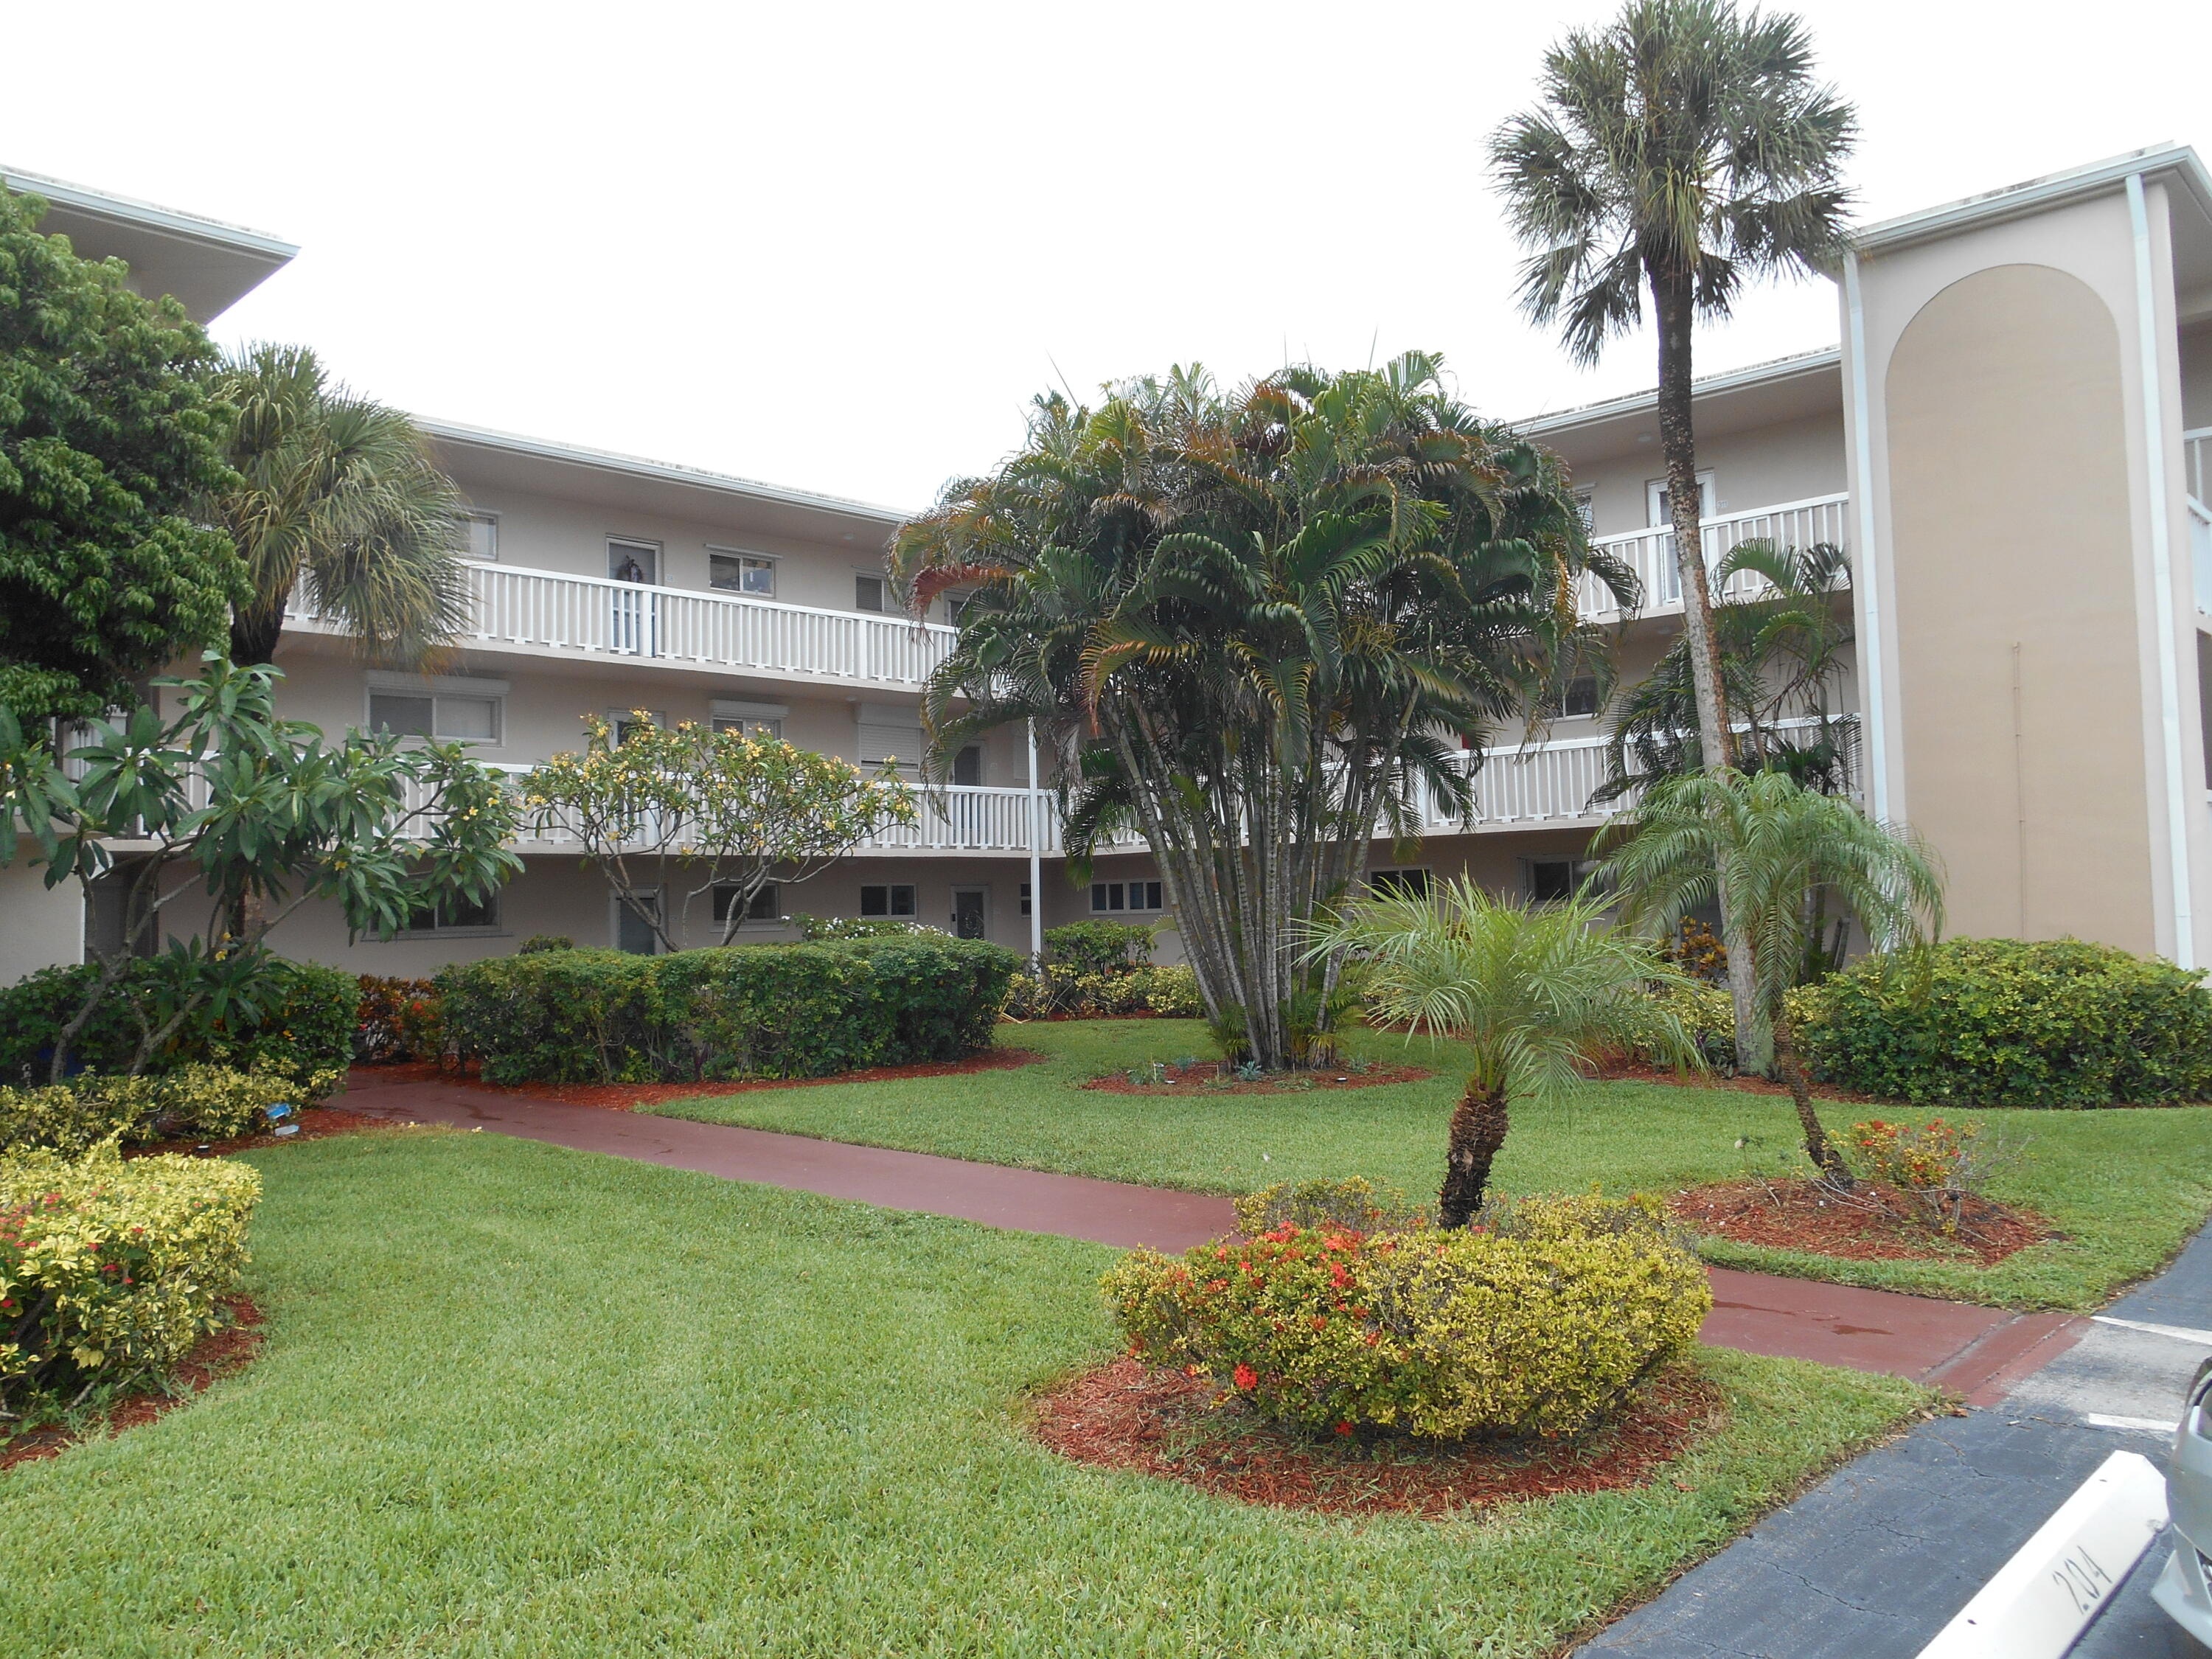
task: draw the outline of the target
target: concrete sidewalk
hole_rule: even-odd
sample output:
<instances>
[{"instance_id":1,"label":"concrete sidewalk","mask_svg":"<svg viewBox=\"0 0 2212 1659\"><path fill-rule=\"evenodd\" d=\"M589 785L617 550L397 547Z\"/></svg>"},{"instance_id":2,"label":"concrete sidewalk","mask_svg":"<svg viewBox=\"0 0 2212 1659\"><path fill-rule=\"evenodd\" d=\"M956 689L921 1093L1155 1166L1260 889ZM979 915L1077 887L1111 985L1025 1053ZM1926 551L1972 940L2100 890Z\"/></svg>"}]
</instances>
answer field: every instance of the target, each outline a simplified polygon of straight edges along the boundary
<instances>
[{"instance_id":1,"label":"concrete sidewalk","mask_svg":"<svg viewBox=\"0 0 2212 1659\"><path fill-rule=\"evenodd\" d=\"M343 1103L349 1109L387 1119L474 1128L745 1181L1122 1247L1179 1251L1234 1230L1234 1212L1225 1198L549 1101L451 1082L380 1079L374 1070L360 1071ZM2065 1349L2085 1327L2064 1315L2021 1316L1986 1308L1808 1280L1712 1269L1716 1305L1700 1335L1712 1345L1906 1376L1946 1387L1985 1404Z\"/></svg>"}]
</instances>

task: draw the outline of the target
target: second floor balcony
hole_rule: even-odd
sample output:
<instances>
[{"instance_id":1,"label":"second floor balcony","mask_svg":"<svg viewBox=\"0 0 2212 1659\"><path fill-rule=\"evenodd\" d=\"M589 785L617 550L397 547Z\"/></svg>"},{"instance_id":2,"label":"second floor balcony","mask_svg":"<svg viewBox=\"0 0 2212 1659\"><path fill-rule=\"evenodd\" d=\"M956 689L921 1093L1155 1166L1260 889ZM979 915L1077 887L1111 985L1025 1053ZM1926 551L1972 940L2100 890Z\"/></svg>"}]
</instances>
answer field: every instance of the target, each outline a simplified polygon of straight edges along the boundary
<instances>
[{"instance_id":1,"label":"second floor balcony","mask_svg":"<svg viewBox=\"0 0 2212 1659\"><path fill-rule=\"evenodd\" d=\"M898 690L918 690L950 652L956 629L898 616L809 607L715 591L659 586L505 564L469 562L473 619L461 642L468 649L558 660L589 659L737 673L841 688ZM1846 542L1848 496L1838 495L1717 517L1704 527L1708 566L1747 539L1769 538L1785 547ZM1644 598L1637 615L1679 613L1681 600L1670 532L1659 528L1598 538L1598 544L1635 571ZM1580 606L1585 621L1615 622L1624 614L1594 580L1584 584ZM302 603L295 608L291 624L313 633L334 630ZM1742 577L1729 588L1729 597L1747 597L1755 582Z\"/></svg>"}]
</instances>

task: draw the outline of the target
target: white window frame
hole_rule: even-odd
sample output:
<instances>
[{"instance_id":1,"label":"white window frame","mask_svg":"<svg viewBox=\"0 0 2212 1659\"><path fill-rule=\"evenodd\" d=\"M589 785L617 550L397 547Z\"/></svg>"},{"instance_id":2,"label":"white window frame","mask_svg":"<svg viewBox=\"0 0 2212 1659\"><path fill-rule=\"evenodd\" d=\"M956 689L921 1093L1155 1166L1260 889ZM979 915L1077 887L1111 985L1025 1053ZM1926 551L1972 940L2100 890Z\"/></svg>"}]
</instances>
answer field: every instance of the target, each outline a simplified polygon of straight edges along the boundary
<instances>
[{"instance_id":1,"label":"white window frame","mask_svg":"<svg viewBox=\"0 0 2212 1659\"><path fill-rule=\"evenodd\" d=\"M471 526L469 546L465 556L477 562L498 562L500 514L495 512L471 508L459 514L463 524ZM487 554L479 555L474 549L473 526L484 526L489 532L490 551Z\"/></svg>"},{"instance_id":2,"label":"white window frame","mask_svg":"<svg viewBox=\"0 0 2212 1659\"><path fill-rule=\"evenodd\" d=\"M757 889L748 902L747 914L739 919L738 930L771 928L784 927L786 920L780 908L781 890L784 884L772 878ZM724 891L735 890L738 883L716 883L709 892L709 917L715 927L721 927L726 923L726 908L719 916L714 914ZM756 917L751 912L751 906L757 903L763 894L768 895L771 915Z\"/></svg>"},{"instance_id":3,"label":"white window frame","mask_svg":"<svg viewBox=\"0 0 2212 1659\"><path fill-rule=\"evenodd\" d=\"M889 576L880 570L869 570L856 568L854 571L855 584L854 609L859 615L891 615L891 598ZM881 605L876 610L871 611L860 604L858 584L864 580L878 582Z\"/></svg>"},{"instance_id":4,"label":"white window frame","mask_svg":"<svg viewBox=\"0 0 2212 1659\"><path fill-rule=\"evenodd\" d=\"M1416 896L1430 896L1435 893L1436 879L1433 870L1429 866L1391 866L1367 871L1365 879L1370 894L1378 898L1402 896L1407 890L1401 883L1389 878L1401 878L1418 875L1421 879L1421 893Z\"/></svg>"},{"instance_id":5,"label":"white window frame","mask_svg":"<svg viewBox=\"0 0 2212 1659\"><path fill-rule=\"evenodd\" d=\"M1571 882L1570 896L1581 890L1589 878L1598 867L1601 860L1576 857L1571 854L1550 856L1527 855L1521 858L1522 893L1532 902L1557 902L1557 899L1537 901L1534 872L1536 866L1568 865Z\"/></svg>"},{"instance_id":6,"label":"white window frame","mask_svg":"<svg viewBox=\"0 0 2212 1659\"><path fill-rule=\"evenodd\" d=\"M1595 489L1586 489L1576 492L1574 497L1577 512L1586 534L1595 534Z\"/></svg>"},{"instance_id":7,"label":"white window frame","mask_svg":"<svg viewBox=\"0 0 2212 1659\"><path fill-rule=\"evenodd\" d=\"M1158 878L1133 878L1091 883L1091 914L1094 915L1158 915L1165 914L1166 905L1164 882ZM1150 902L1153 887L1162 890L1158 904ZM1133 889L1138 902L1128 902ZM1118 905L1111 902L1118 896L1123 902ZM1101 903L1102 894L1107 902Z\"/></svg>"},{"instance_id":8,"label":"white window frame","mask_svg":"<svg viewBox=\"0 0 2212 1659\"><path fill-rule=\"evenodd\" d=\"M415 939L441 937L486 937L502 936L506 932L501 892L495 890L483 902L489 916L485 922L447 925L437 913L442 907L427 907L433 910L433 923L429 927L414 926L414 912L410 912L408 925L400 930L399 937Z\"/></svg>"},{"instance_id":9,"label":"white window frame","mask_svg":"<svg viewBox=\"0 0 2212 1659\"><path fill-rule=\"evenodd\" d=\"M428 697L433 701L432 732L428 739L410 733L408 741L460 741L486 749L499 749L506 745L506 702L512 690L511 682L502 679L427 676L372 670L366 674L363 694L362 729L366 732L379 730L374 714L374 700L379 696ZM442 696L489 702L492 706L494 733L490 738L456 738L436 731L444 722L438 716L436 702Z\"/></svg>"},{"instance_id":10,"label":"white window frame","mask_svg":"<svg viewBox=\"0 0 2212 1659\"><path fill-rule=\"evenodd\" d=\"M1662 498L1668 490L1668 481L1664 477L1646 481L1648 522L1650 528L1662 529L1671 527L1672 520L1666 512ZM1714 471L1705 467L1696 473L1700 494L1700 522L1711 521L1718 516L1719 507Z\"/></svg>"},{"instance_id":11,"label":"white window frame","mask_svg":"<svg viewBox=\"0 0 2212 1659\"><path fill-rule=\"evenodd\" d=\"M655 586L663 585L665 546L657 540L609 532L605 538L607 553L607 579L612 580L623 580L614 574L618 550L635 555L647 554L645 580L635 586Z\"/></svg>"},{"instance_id":12,"label":"white window frame","mask_svg":"<svg viewBox=\"0 0 2212 1659\"><path fill-rule=\"evenodd\" d=\"M866 883L860 886L860 916L866 920L892 920L919 921L919 884L915 883ZM886 908L883 912L872 914L866 908L866 895L871 888L880 888L884 891ZM908 910L902 912L895 908L896 893L902 889L913 896Z\"/></svg>"},{"instance_id":13,"label":"white window frame","mask_svg":"<svg viewBox=\"0 0 2212 1659\"><path fill-rule=\"evenodd\" d=\"M665 710L641 710L611 706L603 711L603 717L613 738L618 744L620 732L623 727L635 723L633 716L643 712L654 727L665 729L670 723Z\"/></svg>"},{"instance_id":14,"label":"white window frame","mask_svg":"<svg viewBox=\"0 0 2212 1659\"><path fill-rule=\"evenodd\" d=\"M707 548L709 591L770 601L778 599L781 556L761 553L755 550L708 543ZM714 561L717 558L740 560L740 586L736 588L723 587L713 580ZM752 562L765 568L769 579L766 592L757 592L742 584L747 567L744 562Z\"/></svg>"},{"instance_id":15,"label":"white window frame","mask_svg":"<svg viewBox=\"0 0 2212 1659\"><path fill-rule=\"evenodd\" d=\"M895 759L899 774L917 775L927 748L918 707L862 702L855 706L856 744L854 760L865 769L873 771L888 757Z\"/></svg>"},{"instance_id":16,"label":"white window frame","mask_svg":"<svg viewBox=\"0 0 2212 1659\"><path fill-rule=\"evenodd\" d=\"M710 720L714 731L738 730L755 738L765 736L781 740L782 737L782 726L790 711L787 705L714 698L710 702Z\"/></svg>"}]
</instances>

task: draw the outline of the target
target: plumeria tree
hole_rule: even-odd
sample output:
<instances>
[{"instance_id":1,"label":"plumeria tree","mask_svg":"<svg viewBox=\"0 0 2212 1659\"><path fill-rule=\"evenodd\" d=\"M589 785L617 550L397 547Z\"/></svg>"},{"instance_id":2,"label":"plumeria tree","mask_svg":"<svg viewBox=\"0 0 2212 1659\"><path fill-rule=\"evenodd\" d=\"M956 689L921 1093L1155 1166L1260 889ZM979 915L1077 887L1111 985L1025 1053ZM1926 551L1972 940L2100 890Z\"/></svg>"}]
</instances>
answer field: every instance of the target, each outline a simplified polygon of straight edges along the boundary
<instances>
[{"instance_id":1,"label":"plumeria tree","mask_svg":"<svg viewBox=\"0 0 2212 1659\"><path fill-rule=\"evenodd\" d=\"M848 761L802 749L775 738L684 722L664 727L640 710L617 727L587 714L584 749L556 756L526 775L521 799L538 830L576 838L626 910L649 928L660 951L677 951L687 937L690 911L700 899L709 898L722 945L730 944L759 892L772 880L801 882L823 871L872 833L918 821L915 793L890 765L870 775Z\"/></svg>"},{"instance_id":2,"label":"plumeria tree","mask_svg":"<svg viewBox=\"0 0 2212 1659\"><path fill-rule=\"evenodd\" d=\"M68 729L58 750L48 726L27 727L0 706L0 862L44 865L46 885L121 882L124 890L122 947L100 958L85 1002L58 1035L50 1066L57 1081L67 1073L74 1041L138 959L154 953L158 964L148 1006L134 1009L142 1030L134 1071L195 1018L256 1019L270 964L269 933L309 901L335 902L354 932L390 938L419 909L450 899L484 900L521 866L506 844L518 829L518 807L501 775L469 759L459 745L409 744L387 733L352 732L333 743L311 724L276 718L271 665L239 666L210 652L195 678L154 680L170 697L168 713L151 703Z\"/></svg>"}]
</instances>

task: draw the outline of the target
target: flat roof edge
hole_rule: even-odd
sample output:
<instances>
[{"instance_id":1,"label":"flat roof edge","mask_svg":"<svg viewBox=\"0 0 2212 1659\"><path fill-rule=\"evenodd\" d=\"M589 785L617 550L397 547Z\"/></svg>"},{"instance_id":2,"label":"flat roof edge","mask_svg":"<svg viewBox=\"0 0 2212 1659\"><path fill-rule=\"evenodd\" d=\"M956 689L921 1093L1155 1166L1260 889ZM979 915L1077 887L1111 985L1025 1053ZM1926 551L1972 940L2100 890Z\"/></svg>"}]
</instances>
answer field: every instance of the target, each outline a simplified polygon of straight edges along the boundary
<instances>
[{"instance_id":1,"label":"flat roof edge","mask_svg":"<svg viewBox=\"0 0 2212 1659\"><path fill-rule=\"evenodd\" d=\"M2122 184L2130 174L2173 174L2182 181L2208 218L2212 218L2212 175L2191 146L2167 142L1871 224L1853 233L1852 246L1862 253L1877 252L1938 238L1971 222L1994 222L2053 207L2071 199L2101 194Z\"/></svg>"},{"instance_id":2,"label":"flat roof edge","mask_svg":"<svg viewBox=\"0 0 2212 1659\"><path fill-rule=\"evenodd\" d=\"M288 262L300 252L300 246L264 232L13 168L0 167L0 183L14 192L35 194L53 204L123 220L171 234L262 256L278 264Z\"/></svg>"},{"instance_id":3,"label":"flat roof edge","mask_svg":"<svg viewBox=\"0 0 2212 1659\"><path fill-rule=\"evenodd\" d=\"M1840 367L1840 346L1832 346L1698 378L1692 384L1692 398L1700 398ZM1516 432L1536 434L1620 417L1655 406L1658 392L1653 387L1553 413L1506 422Z\"/></svg>"},{"instance_id":4,"label":"flat roof edge","mask_svg":"<svg viewBox=\"0 0 2212 1659\"><path fill-rule=\"evenodd\" d=\"M896 525L915 516L912 512L697 468L418 415L413 417L420 428L434 441L478 447L520 456L631 477L647 481L676 484Z\"/></svg>"}]
</instances>

